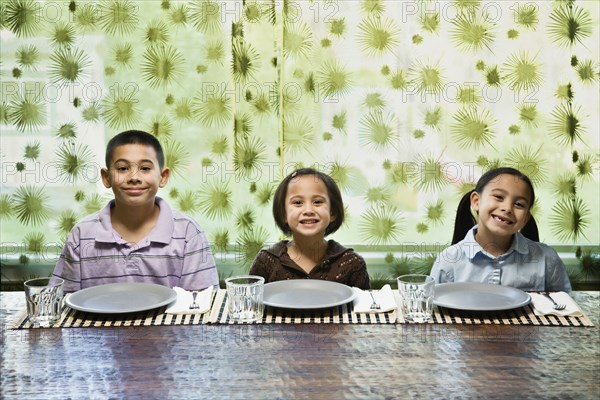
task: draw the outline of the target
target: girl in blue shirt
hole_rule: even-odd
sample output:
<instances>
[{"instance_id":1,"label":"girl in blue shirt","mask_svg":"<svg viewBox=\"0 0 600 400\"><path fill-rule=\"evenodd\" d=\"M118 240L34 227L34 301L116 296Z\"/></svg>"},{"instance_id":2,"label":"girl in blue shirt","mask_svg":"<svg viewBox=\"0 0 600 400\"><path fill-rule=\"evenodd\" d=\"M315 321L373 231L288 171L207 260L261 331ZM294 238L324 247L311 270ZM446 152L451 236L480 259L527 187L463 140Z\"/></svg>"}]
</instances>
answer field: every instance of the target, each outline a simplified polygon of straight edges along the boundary
<instances>
[{"instance_id":1,"label":"girl in blue shirt","mask_svg":"<svg viewBox=\"0 0 600 400\"><path fill-rule=\"evenodd\" d=\"M571 285L564 265L555 250L545 244L525 237L521 231L531 219L530 210L534 203L535 197L533 186L529 178L518 170L511 168L498 168L489 171L482 175L477 184L475 189L464 197L457 211L455 230L455 239L458 231L468 229L465 238L442 251L437 257L430 274L438 283L453 282L477 282L499 284L510 286L529 291L571 291ZM464 225L466 221L473 221L471 209L477 213L478 219L477 224L469 229ZM537 240L537 231L534 236Z\"/></svg>"}]
</instances>

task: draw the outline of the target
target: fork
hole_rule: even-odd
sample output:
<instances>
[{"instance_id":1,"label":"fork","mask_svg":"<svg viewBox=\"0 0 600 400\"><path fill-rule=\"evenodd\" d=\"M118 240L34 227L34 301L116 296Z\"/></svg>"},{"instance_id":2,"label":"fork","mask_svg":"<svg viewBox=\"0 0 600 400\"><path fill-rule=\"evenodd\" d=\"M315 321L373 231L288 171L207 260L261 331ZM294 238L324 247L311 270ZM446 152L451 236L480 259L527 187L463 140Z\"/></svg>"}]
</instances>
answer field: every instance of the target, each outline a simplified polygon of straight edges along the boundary
<instances>
[{"instance_id":1,"label":"fork","mask_svg":"<svg viewBox=\"0 0 600 400\"><path fill-rule=\"evenodd\" d=\"M369 291L369 293L372 299L372 303L370 307L370 309L379 309L381 308L379 304L376 302L374 297L372 291Z\"/></svg>"},{"instance_id":2,"label":"fork","mask_svg":"<svg viewBox=\"0 0 600 400\"><path fill-rule=\"evenodd\" d=\"M557 303L550 295L548 292L543 292L544 296L551 300L553 304L553 308L556 310L564 310L566 307L566 305Z\"/></svg>"},{"instance_id":3,"label":"fork","mask_svg":"<svg viewBox=\"0 0 600 400\"><path fill-rule=\"evenodd\" d=\"M197 291L193 291L192 294L193 298L193 302L192 303L189 307L189 309L198 309L200 308L198 303L196 302L196 298L198 293Z\"/></svg>"}]
</instances>

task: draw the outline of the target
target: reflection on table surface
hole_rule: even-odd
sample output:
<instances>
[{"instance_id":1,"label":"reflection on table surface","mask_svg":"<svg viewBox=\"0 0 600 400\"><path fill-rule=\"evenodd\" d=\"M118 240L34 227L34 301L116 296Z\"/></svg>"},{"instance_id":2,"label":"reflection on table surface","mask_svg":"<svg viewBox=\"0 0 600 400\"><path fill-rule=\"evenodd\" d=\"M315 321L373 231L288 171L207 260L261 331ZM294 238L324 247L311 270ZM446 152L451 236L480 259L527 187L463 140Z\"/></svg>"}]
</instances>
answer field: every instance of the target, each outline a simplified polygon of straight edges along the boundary
<instances>
[{"instance_id":1,"label":"reflection on table surface","mask_svg":"<svg viewBox=\"0 0 600 400\"><path fill-rule=\"evenodd\" d=\"M570 327L507 325L301 324L157 326L11 330L7 328L15 315L25 306L23 292L1 292L2 348L1 398L61 398L179 398L183 399L208 398L369 398L560 398L597 399L600 391L600 343L599 292L574 292L572 296L596 326L592 327Z\"/></svg>"}]
</instances>

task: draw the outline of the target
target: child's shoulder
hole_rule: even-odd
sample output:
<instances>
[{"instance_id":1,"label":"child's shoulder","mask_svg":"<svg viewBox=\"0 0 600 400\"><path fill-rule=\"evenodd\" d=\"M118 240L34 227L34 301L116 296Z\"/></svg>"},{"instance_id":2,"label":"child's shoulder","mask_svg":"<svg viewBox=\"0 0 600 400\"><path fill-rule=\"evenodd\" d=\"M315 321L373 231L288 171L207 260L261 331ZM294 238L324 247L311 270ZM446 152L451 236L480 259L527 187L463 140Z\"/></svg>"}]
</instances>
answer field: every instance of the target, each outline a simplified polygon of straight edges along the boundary
<instances>
[{"instance_id":1,"label":"child's shoulder","mask_svg":"<svg viewBox=\"0 0 600 400\"><path fill-rule=\"evenodd\" d=\"M287 246L289 242L288 240L281 240L260 251L262 253L268 253L278 257L282 255L283 253L287 252Z\"/></svg>"},{"instance_id":2,"label":"child's shoulder","mask_svg":"<svg viewBox=\"0 0 600 400\"><path fill-rule=\"evenodd\" d=\"M102 210L87 215L82 218L76 222L68 234L67 241L77 241L84 237L97 237L99 233L104 231L104 229L100 218Z\"/></svg>"},{"instance_id":3,"label":"child's shoulder","mask_svg":"<svg viewBox=\"0 0 600 400\"><path fill-rule=\"evenodd\" d=\"M155 198L155 202L158 206L160 210L160 217L166 220L171 220L169 219L178 220L183 220L196 221L192 217L185 213L181 211L172 208L168 201L158 196Z\"/></svg>"},{"instance_id":4,"label":"child's shoulder","mask_svg":"<svg viewBox=\"0 0 600 400\"><path fill-rule=\"evenodd\" d=\"M75 228L79 228L87 226L93 226L94 224L101 223L102 220L106 218L110 218L110 209L111 205L115 200L111 200L100 209L92 213L86 215L78 221L74 226Z\"/></svg>"},{"instance_id":5,"label":"child's shoulder","mask_svg":"<svg viewBox=\"0 0 600 400\"><path fill-rule=\"evenodd\" d=\"M520 240L521 238L523 248L523 252L534 253L542 253L547 256L558 256L556 250L551 246L543 242L539 241L535 241L526 237L521 235Z\"/></svg>"},{"instance_id":6,"label":"child's shoulder","mask_svg":"<svg viewBox=\"0 0 600 400\"><path fill-rule=\"evenodd\" d=\"M75 225L75 227L81 227L90 226L94 224L99 223L101 220L102 215L107 213L106 208L107 207L103 207L103 208L93 213L87 215L80 219Z\"/></svg>"},{"instance_id":7,"label":"child's shoulder","mask_svg":"<svg viewBox=\"0 0 600 400\"><path fill-rule=\"evenodd\" d=\"M363 257L352 248L345 246L334 240L328 240L328 252L331 256L335 256L350 257L362 259Z\"/></svg>"},{"instance_id":8,"label":"child's shoulder","mask_svg":"<svg viewBox=\"0 0 600 400\"><path fill-rule=\"evenodd\" d=\"M164 228L172 224L175 234L181 233L182 234L194 234L203 233L204 230L198 221L193 217L181 211L172 209L166 201L157 197L157 203L160 208L160 214L158 223Z\"/></svg>"},{"instance_id":9,"label":"child's shoulder","mask_svg":"<svg viewBox=\"0 0 600 400\"><path fill-rule=\"evenodd\" d=\"M193 228L198 231L204 231L198 221L191 216L185 213L173 209L170 213L170 218L173 222L175 229L180 229L178 228L187 229Z\"/></svg>"}]
</instances>

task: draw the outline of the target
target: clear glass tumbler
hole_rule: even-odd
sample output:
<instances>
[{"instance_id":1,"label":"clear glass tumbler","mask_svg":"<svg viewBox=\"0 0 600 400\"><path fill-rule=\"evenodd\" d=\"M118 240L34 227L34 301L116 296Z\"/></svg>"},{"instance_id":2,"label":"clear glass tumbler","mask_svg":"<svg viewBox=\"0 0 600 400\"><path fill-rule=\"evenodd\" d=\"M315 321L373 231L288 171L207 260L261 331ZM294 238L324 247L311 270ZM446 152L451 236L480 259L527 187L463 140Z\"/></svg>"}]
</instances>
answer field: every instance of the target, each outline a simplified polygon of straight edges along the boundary
<instances>
[{"instance_id":1,"label":"clear glass tumbler","mask_svg":"<svg viewBox=\"0 0 600 400\"><path fill-rule=\"evenodd\" d=\"M37 278L28 280L24 283L24 287L27 306L27 312L29 320L34 326L49 327L59 320L61 315L63 294L63 286L64 280L57 278Z\"/></svg>"},{"instance_id":2,"label":"clear glass tumbler","mask_svg":"<svg viewBox=\"0 0 600 400\"><path fill-rule=\"evenodd\" d=\"M426 322L432 317L434 289L434 278L428 275L414 274L400 276L397 278L399 291L401 300L401 309L406 321L420 323Z\"/></svg>"},{"instance_id":3,"label":"clear glass tumbler","mask_svg":"<svg viewBox=\"0 0 600 400\"><path fill-rule=\"evenodd\" d=\"M259 276L248 275L244 276L236 276L225 279L228 301L228 310L230 319L235 322L239 322L248 323L261 321L264 307L263 301L264 283L264 278Z\"/></svg>"}]
</instances>

